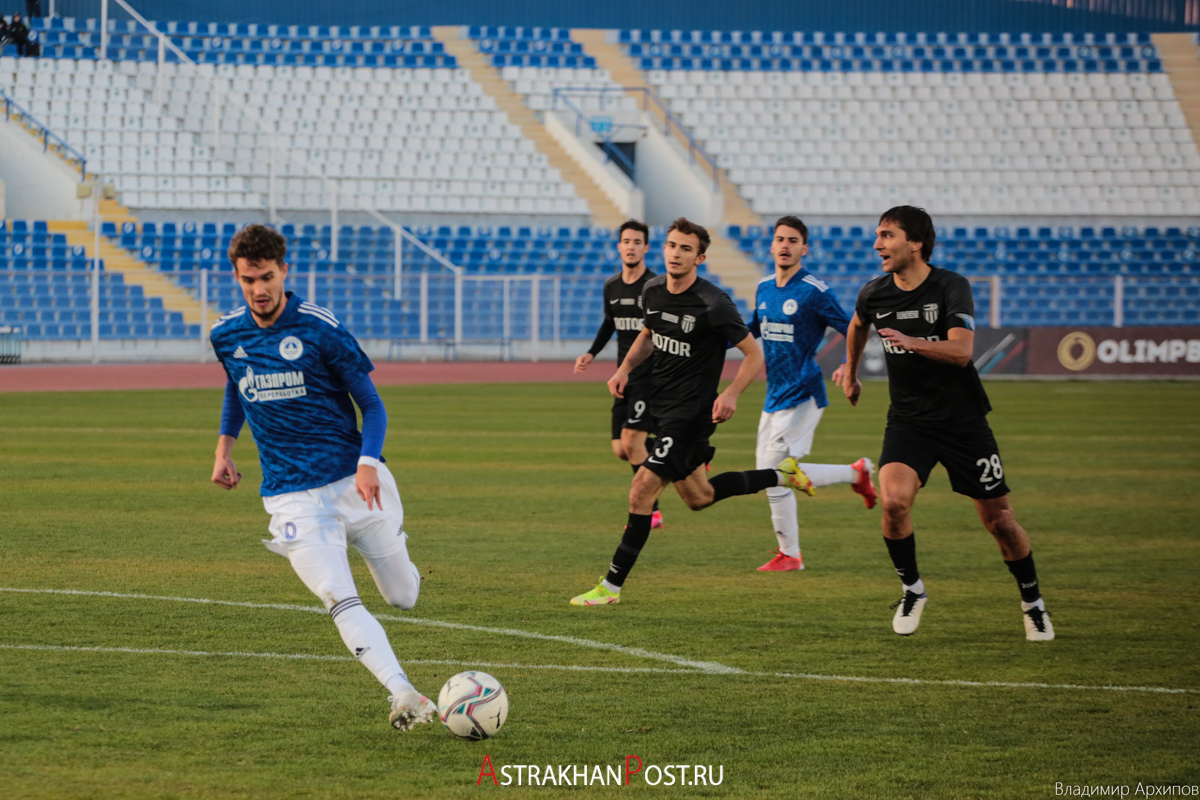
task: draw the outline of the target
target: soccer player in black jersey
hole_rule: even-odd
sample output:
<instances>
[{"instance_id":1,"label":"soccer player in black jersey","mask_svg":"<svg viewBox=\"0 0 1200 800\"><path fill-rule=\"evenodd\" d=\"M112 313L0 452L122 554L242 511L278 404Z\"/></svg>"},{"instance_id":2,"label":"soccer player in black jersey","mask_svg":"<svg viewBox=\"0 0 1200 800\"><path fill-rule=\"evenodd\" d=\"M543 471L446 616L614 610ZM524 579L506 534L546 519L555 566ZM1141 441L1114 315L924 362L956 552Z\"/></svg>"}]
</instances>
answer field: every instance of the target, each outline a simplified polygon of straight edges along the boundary
<instances>
[{"instance_id":1,"label":"soccer player in black jersey","mask_svg":"<svg viewBox=\"0 0 1200 800\"><path fill-rule=\"evenodd\" d=\"M615 331L617 335L617 364L621 363L643 327L641 296L645 282L656 275L646 267L645 258L649 248L649 228L642 222L630 219L619 227L618 249L622 262L622 271L606 281L603 288L604 318L589 351L575 359L574 372L582 374L607 344ZM631 373L624 395L613 399L611 418L611 442L614 455L631 464L634 474L647 457L647 436L654 424L648 409L653 361L649 359ZM652 515L652 528L662 527L662 516L656 505Z\"/></svg>"},{"instance_id":2,"label":"soccer player in black jersey","mask_svg":"<svg viewBox=\"0 0 1200 800\"><path fill-rule=\"evenodd\" d=\"M665 273L646 282L642 297L644 327L608 384L613 397L623 398L635 369L655 353L650 411L655 419L656 445L634 477L630 491L628 524L605 577L590 591L571 599L572 606L610 605L619 602L622 585L650 534L652 505L671 482L688 507L697 511L730 496L755 493L770 487L786 486L811 494L811 483L791 458L778 468L724 473L708 479L706 465L716 451L708 442L717 425L733 417L738 398L763 365L763 354L728 294L696 274L711 240L705 229L681 217L671 224L664 249ZM717 390L730 342L746 356L731 384L719 395Z\"/></svg>"},{"instance_id":3,"label":"soccer player in black jersey","mask_svg":"<svg viewBox=\"0 0 1200 800\"><path fill-rule=\"evenodd\" d=\"M856 372L872 324L883 340L891 398L878 478L883 501L882 528L888 551L904 587L892 625L896 633L907 636L916 631L928 596L917 569L911 509L917 494L938 461L946 468L954 491L974 499L981 521L997 541L1001 554L1020 589L1026 638L1034 642L1054 639L1054 632L1040 592L1028 536L1015 517L997 444L985 416L992 409L973 363L974 307L970 283L959 274L929 265L935 242L935 228L924 209L900 206L883 213L876 231L875 249L881 258L884 275L869 282L859 293L856 310L847 330L847 360L838 377L848 401L856 405L862 387Z\"/></svg>"}]
</instances>

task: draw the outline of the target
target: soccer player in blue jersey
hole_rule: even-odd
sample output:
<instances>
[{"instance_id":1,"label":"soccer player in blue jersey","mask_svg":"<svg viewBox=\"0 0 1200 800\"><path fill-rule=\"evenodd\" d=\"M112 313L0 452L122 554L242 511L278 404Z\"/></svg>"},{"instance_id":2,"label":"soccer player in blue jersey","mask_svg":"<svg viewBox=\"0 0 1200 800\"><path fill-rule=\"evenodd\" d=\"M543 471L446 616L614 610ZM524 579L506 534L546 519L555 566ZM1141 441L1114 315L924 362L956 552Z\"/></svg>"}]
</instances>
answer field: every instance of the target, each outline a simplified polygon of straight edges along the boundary
<instances>
[{"instance_id":1,"label":"soccer player in blue jersey","mask_svg":"<svg viewBox=\"0 0 1200 800\"><path fill-rule=\"evenodd\" d=\"M360 602L346 553L349 544L362 554L382 596L390 605L408 610L417 603L421 575L408 556L399 491L381 453L388 418L369 374L374 368L353 337L329 311L286 291L286 239L266 226L252 224L235 235L227 252L247 305L221 318L212 328L211 343L228 376L212 481L225 489L235 489L241 478L232 459L232 448L247 419L260 452L263 481L260 489L274 539L263 543L271 550L288 558L301 580L324 603L350 652L390 691L390 724L403 731L430 721L437 707L413 687L393 652L384 629ZM363 412L362 433L357 428L354 404Z\"/></svg>"},{"instance_id":2,"label":"soccer player in blue jersey","mask_svg":"<svg viewBox=\"0 0 1200 800\"><path fill-rule=\"evenodd\" d=\"M869 509L876 504L876 491L872 481L873 464L865 457L850 465L797 463L811 451L815 430L828 403L823 377L814 357L828 327L845 334L850 319L828 286L802 267L802 257L807 254L807 226L796 216L784 216L775 223L771 249L775 264L775 274L758 283L751 332L762 340L767 376L767 392L759 425L756 454L757 469L768 469L788 460L808 475L813 487L848 482L863 497ZM757 568L761 571L788 571L805 569L800 549L797 504L794 492L780 486L765 490L779 546L771 560Z\"/></svg>"}]
</instances>

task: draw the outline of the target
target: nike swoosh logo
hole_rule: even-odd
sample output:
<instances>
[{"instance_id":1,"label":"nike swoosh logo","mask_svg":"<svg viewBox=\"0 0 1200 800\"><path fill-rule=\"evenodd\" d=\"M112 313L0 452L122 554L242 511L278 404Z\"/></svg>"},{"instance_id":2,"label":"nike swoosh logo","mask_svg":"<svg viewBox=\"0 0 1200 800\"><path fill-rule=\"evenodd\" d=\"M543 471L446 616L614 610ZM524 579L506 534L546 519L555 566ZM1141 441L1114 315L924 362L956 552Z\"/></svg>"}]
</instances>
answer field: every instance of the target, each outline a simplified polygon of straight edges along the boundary
<instances>
[{"instance_id":1,"label":"nike swoosh logo","mask_svg":"<svg viewBox=\"0 0 1200 800\"><path fill-rule=\"evenodd\" d=\"M1001 481L998 481L990 485L984 486L985 490L989 491L995 488L1000 485Z\"/></svg>"},{"instance_id":2,"label":"nike swoosh logo","mask_svg":"<svg viewBox=\"0 0 1200 800\"><path fill-rule=\"evenodd\" d=\"M880 319L891 315L894 312L888 312L884 313L877 313L876 317Z\"/></svg>"},{"instance_id":3,"label":"nike swoosh logo","mask_svg":"<svg viewBox=\"0 0 1200 800\"><path fill-rule=\"evenodd\" d=\"M650 314L654 314L659 313L658 311L654 310L647 310L646 309L645 314L649 315Z\"/></svg>"},{"instance_id":4,"label":"nike swoosh logo","mask_svg":"<svg viewBox=\"0 0 1200 800\"><path fill-rule=\"evenodd\" d=\"M627 419L627 424L632 423L638 423L642 420L639 418L630 418L632 419Z\"/></svg>"},{"instance_id":5,"label":"nike swoosh logo","mask_svg":"<svg viewBox=\"0 0 1200 800\"><path fill-rule=\"evenodd\" d=\"M660 464L663 463L651 457L652 458L647 458L647 462L650 463Z\"/></svg>"},{"instance_id":6,"label":"nike swoosh logo","mask_svg":"<svg viewBox=\"0 0 1200 800\"><path fill-rule=\"evenodd\" d=\"M610 304L617 304L619 301L619 299L612 299L614 300L610 300Z\"/></svg>"}]
</instances>

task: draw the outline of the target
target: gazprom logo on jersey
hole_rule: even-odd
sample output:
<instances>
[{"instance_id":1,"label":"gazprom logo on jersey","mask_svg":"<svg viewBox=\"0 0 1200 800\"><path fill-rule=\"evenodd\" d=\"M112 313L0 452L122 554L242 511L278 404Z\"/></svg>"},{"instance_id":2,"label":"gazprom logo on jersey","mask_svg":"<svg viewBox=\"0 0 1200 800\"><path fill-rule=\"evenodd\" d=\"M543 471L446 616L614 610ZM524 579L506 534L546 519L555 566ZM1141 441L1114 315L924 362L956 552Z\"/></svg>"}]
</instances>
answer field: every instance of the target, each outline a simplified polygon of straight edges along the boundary
<instances>
[{"instance_id":1,"label":"gazprom logo on jersey","mask_svg":"<svg viewBox=\"0 0 1200 800\"><path fill-rule=\"evenodd\" d=\"M653 335L653 342L656 349L674 355L686 357L691 357L691 344L674 339L655 332Z\"/></svg>"},{"instance_id":2,"label":"gazprom logo on jersey","mask_svg":"<svg viewBox=\"0 0 1200 800\"><path fill-rule=\"evenodd\" d=\"M304 373L300 371L273 373L255 374L251 368L247 367L245 376L239 381L239 394L248 402L263 402L307 396L304 384Z\"/></svg>"},{"instance_id":3,"label":"gazprom logo on jersey","mask_svg":"<svg viewBox=\"0 0 1200 800\"><path fill-rule=\"evenodd\" d=\"M794 342L794 325L786 323L780 323L764 321L761 326L762 338L769 341L790 342Z\"/></svg>"}]
</instances>

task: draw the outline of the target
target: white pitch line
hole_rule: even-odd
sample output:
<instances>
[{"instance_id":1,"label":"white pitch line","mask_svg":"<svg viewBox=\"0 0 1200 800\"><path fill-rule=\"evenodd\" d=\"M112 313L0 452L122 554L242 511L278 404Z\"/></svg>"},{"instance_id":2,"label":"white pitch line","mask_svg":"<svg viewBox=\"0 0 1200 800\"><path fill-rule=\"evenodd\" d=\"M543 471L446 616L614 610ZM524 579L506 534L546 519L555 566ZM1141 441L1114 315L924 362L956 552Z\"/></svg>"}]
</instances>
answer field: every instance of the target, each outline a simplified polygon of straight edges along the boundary
<instances>
[{"instance_id":1,"label":"white pitch line","mask_svg":"<svg viewBox=\"0 0 1200 800\"><path fill-rule=\"evenodd\" d=\"M636 657L666 662L704 673L719 674L742 674L743 670L715 662L696 661L677 656L631 647L568 636L552 635L507 628L497 628L392 615L376 615L377 619L458 630L465 630L564 643L582 647L612 651ZM95 591L39 589L28 589L0 587L0 592L105 597L122 599L153 600L264 609L297 611L322 614L327 614L326 610L320 607L285 604L271 604L181 597Z\"/></svg>"},{"instance_id":2,"label":"white pitch line","mask_svg":"<svg viewBox=\"0 0 1200 800\"><path fill-rule=\"evenodd\" d=\"M297 654L231 651L227 652L145 648L85 646L0 644L0 650L44 651L57 652L93 652L97 653L207 657L254 658L293 660L342 661L355 661L354 657L316 654ZM638 668L542 664L531 664L421 659L404 659L405 665L438 665L517 669L615 673L645 673L698 674L693 670L654 668Z\"/></svg>"},{"instance_id":3,"label":"white pitch line","mask_svg":"<svg viewBox=\"0 0 1200 800\"><path fill-rule=\"evenodd\" d=\"M504 628L495 628L465 624L377 614L379 619L431 626L490 633L572 644L674 663L689 668L681 670L654 668L588 667L556 665L529 665L423 660L404 660L413 664L435 664L577 671L596 671L629 673L652 672L679 674L724 674L804 680L899 685L955 686L979 688L1054 689L1061 690L1200 695L1200 690L1183 688L1066 684L1030 682L978 681L945 679L892 678L775 672L752 672L714 662L701 662L661 653L597 641ZM0 592L107 597L125 599L155 600L294 611L324 614L325 610L319 607L284 604L269 604L196 598L78 590L31 589L0 587ZM297 654L215 653L200 651L142 650L131 648L63 647L29 645L0 645L0 649L65 650L208 656L234 656L326 660L353 660L348 656L330 656Z\"/></svg>"}]
</instances>

